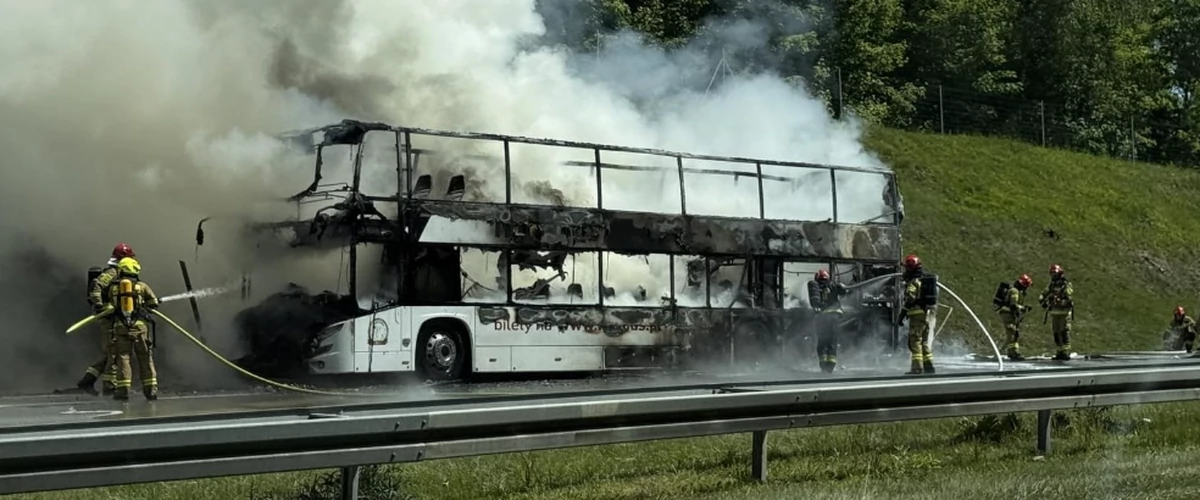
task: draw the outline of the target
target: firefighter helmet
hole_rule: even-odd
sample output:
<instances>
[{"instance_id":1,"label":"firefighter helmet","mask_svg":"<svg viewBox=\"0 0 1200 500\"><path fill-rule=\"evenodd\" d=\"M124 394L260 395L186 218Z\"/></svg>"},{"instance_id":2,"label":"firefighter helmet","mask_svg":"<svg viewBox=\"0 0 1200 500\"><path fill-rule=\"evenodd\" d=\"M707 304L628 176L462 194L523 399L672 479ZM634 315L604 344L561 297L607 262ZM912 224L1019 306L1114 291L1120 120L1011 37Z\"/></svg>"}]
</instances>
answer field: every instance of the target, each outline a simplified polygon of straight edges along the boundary
<instances>
[{"instance_id":1,"label":"firefighter helmet","mask_svg":"<svg viewBox=\"0 0 1200 500\"><path fill-rule=\"evenodd\" d=\"M916 269L921 266L921 262L918 256L911 254L904 258L903 264L905 268L911 271Z\"/></svg>"},{"instance_id":2,"label":"firefighter helmet","mask_svg":"<svg viewBox=\"0 0 1200 500\"><path fill-rule=\"evenodd\" d=\"M1032 281L1031 277L1027 274L1022 274L1016 281L1019 286L1024 289L1028 288L1032 285Z\"/></svg>"},{"instance_id":3,"label":"firefighter helmet","mask_svg":"<svg viewBox=\"0 0 1200 500\"><path fill-rule=\"evenodd\" d=\"M129 257L135 257L135 253L133 249L128 245L124 243L118 243L113 249L111 254L112 258L117 259L121 259Z\"/></svg>"},{"instance_id":4,"label":"firefighter helmet","mask_svg":"<svg viewBox=\"0 0 1200 500\"><path fill-rule=\"evenodd\" d=\"M1052 264L1049 271L1052 276L1058 277L1063 275L1063 268L1057 264Z\"/></svg>"},{"instance_id":5,"label":"firefighter helmet","mask_svg":"<svg viewBox=\"0 0 1200 500\"><path fill-rule=\"evenodd\" d=\"M134 276L139 276L141 267L137 260L131 257L124 257L118 263L118 268L123 275Z\"/></svg>"},{"instance_id":6,"label":"firefighter helmet","mask_svg":"<svg viewBox=\"0 0 1200 500\"><path fill-rule=\"evenodd\" d=\"M815 274L815 280L819 282L825 282L830 279L830 275L829 271L824 269L819 269Z\"/></svg>"},{"instance_id":7,"label":"firefighter helmet","mask_svg":"<svg viewBox=\"0 0 1200 500\"><path fill-rule=\"evenodd\" d=\"M1174 310L1174 315L1176 319L1181 319L1185 316L1186 312L1184 308L1181 306L1177 306Z\"/></svg>"}]
</instances>

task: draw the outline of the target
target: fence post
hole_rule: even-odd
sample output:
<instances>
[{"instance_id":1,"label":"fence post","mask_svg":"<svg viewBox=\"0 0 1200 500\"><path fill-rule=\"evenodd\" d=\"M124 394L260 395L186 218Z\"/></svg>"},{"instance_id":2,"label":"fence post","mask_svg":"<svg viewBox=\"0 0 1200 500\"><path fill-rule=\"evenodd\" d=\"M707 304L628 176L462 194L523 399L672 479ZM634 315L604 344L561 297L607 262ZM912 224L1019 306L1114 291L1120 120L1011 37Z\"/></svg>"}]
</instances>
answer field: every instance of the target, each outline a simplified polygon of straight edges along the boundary
<instances>
[{"instance_id":1,"label":"fence post","mask_svg":"<svg viewBox=\"0 0 1200 500\"><path fill-rule=\"evenodd\" d=\"M767 431L754 431L752 435L753 436L752 453L752 476L756 481L765 482L767 478L767 448L766 443Z\"/></svg>"},{"instance_id":2,"label":"fence post","mask_svg":"<svg viewBox=\"0 0 1200 500\"><path fill-rule=\"evenodd\" d=\"M1051 418L1051 410L1039 410L1037 416L1037 450L1040 456L1049 454L1051 447L1050 439L1051 433L1051 428L1050 424Z\"/></svg>"},{"instance_id":3,"label":"fence post","mask_svg":"<svg viewBox=\"0 0 1200 500\"><path fill-rule=\"evenodd\" d=\"M358 500L360 470L360 466L350 466L341 468L341 477L342 489L341 496L342 500Z\"/></svg>"},{"instance_id":4,"label":"fence post","mask_svg":"<svg viewBox=\"0 0 1200 500\"><path fill-rule=\"evenodd\" d=\"M1046 145L1046 135L1045 116L1044 101L1039 101L1039 110L1041 129L1041 143L1044 148Z\"/></svg>"},{"instance_id":5,"label":"fence post","mask_svg":"<svg viewBox=\"0 0 1200 500\"><path fill-rule=\"evenodd\" d=\"M844 108L843 95L842 78L840 66L837 70L837 118L840 119L844 117Z\"/></svg>"},{"instance_id":6,"label":"fence post","mask_svg":"<svg viewBox=\"0 0 1200 500\"><path fill-rule=\"evenodd\" d=\"M940 133L945 134L944 111L943 88L940 83L938 87L939 99L939 113L940 129Z\"/></svg>"},{"instance_id":7,"label":"fence post","mask_svg":"<svg viewBox=\"0 0 1200 500\"><path fill-rule=\"evenodd\" d=\"M1134 118L1132 115L1130 118L1130 135L1131 157L1131 161L1137 162L1136 151L1136 135L1134 127Z\"/></svg>"}]
</instances>

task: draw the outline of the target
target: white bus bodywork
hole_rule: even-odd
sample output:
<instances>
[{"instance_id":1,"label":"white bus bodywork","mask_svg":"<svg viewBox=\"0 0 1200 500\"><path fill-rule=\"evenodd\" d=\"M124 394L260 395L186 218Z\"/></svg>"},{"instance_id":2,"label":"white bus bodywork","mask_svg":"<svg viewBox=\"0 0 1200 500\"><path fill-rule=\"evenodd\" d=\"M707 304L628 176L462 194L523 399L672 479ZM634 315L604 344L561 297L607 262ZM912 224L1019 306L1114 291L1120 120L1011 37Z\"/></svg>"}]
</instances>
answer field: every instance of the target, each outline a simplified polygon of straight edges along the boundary
<instances>
[{"instance_id":1,"label":"white bus bodywork","mask_svg":"<svg viewBox=\"0 0 1200 500\"><path fill-rule=\"evenodd\" d=\"M543 324L520 324L505 320L486 322L480 321L479 306L397 306L329 326L318 336L321 347L329 346L329 350L309 359L309 369L316 374L401 372L418 371L424 362L451 369L454 363L469 363L462 372L482 373L600 371L608 369L604 354L606 347L669 347L670 339L663 327L643 325L624 326L619 336L607 335L597 328ZM506 307L509 318L515 317L515 307Z\"/></svg>"}]
</instances>

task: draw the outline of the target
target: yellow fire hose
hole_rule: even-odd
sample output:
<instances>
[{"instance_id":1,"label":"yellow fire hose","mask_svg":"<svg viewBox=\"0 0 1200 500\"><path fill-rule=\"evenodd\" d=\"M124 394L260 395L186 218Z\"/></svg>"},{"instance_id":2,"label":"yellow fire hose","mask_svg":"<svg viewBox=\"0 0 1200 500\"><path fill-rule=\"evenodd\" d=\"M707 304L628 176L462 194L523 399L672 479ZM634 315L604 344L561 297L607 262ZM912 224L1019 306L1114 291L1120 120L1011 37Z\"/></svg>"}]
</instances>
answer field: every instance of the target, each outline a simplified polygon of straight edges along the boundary
<instances>
[{"instance_id":1,"label":"yellow fire hose","mask_svg":"<svg viewBox=\"0 0 1200 500\"><path fill-rule=\"evenodd\" d=\"M213 357L242 374L263 383L286 390L317 395L342 396L376 397L372 395L366 394L323 391L294 386L270 380L257 375L242 368L214 351L177 323L163 313L155 309L151 309L151 312L164 320L175 329ZM87 317L76 323L66 330L67 335L74 332L92 322L112 314L114 310L113 306L109 305L102 311Z\"/></svg>"},{"instance_id":2,"label":"yellow fire hose","mask_svg":"<svg viewBox=\"0 0 1200 500\"><path fill-rule=\"evenodd\" d=\"M98 319L108 316L114 312L114 308L110 305L102 311L87 317L71 326L66 330L66 334L70 334Z\"/></svg>"}]
</instances>

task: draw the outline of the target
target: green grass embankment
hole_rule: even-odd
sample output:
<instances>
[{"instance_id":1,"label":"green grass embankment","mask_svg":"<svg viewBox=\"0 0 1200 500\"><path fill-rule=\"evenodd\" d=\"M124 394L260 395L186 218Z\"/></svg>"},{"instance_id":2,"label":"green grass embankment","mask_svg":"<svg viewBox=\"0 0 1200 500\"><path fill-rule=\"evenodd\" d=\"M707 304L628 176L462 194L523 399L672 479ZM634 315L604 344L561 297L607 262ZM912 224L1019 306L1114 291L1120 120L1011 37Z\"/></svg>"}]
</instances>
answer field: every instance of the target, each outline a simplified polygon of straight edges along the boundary
<instances>
[{"instance_id":1,"label":"green grass embankment","mask_svg":"<svg viewBox=\"0 0 1200 500\"><path fill-rule=\"evenodd\" d=\"M867 145L896 169L906 210L903 228L904 251L918 253L929 268L969 303L1001 343L1002 328L990 302L999 281L1012 281L1024 271L1034 279L1031 303L1048 282L1048 267L1053 263L1061 264L1074 284L1077 305L1072 344L1077 352L1157 349L1174 307L1182 304L1191 313L1200 309L1200 271L1194 266L1200 256L1200 172L1053 150L1002 139L910 133L877 128L869 131ZM1026 354L1052 351L1053 344L1048 324L1042 325L1042 311L1034 302L1035 311L1023 324L1022 348ZM946 330L966 333L965 338L982 353L982 338L966 314L955 311ZM958 308L947 295L944 302Z\"/></svg>"}]
</instances>

